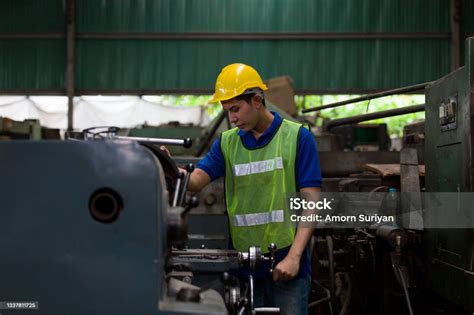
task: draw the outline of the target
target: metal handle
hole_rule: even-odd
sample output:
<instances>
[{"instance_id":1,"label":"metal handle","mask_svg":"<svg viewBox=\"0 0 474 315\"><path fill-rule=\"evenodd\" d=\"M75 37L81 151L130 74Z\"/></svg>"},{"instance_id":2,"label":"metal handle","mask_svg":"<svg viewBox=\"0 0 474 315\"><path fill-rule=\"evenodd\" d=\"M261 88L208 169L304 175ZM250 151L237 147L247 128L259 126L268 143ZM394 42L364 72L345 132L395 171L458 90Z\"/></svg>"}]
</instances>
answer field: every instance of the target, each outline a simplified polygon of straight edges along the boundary
<instances>
[{"instance_id":1,"label":"metal handle","mask_svg":"<svg viewBox=\"0 0 474 315\"><path fill-rule=\"evenodd\" d=\"M193 164L192 165L191 163L187 165L186 170L187 172L184 178L184 180L182 186L180 190L180 194L178 202L179 207L180 206L184 206L184 204L186 193L188 188L191 175L195 168Z\"/></svg>"},{"instance_id":2,"label":"metal handle","mask_svg":"<svg viewBox=\"0 0 474 315\"><path fill-rule=\"evenodd\" d=\"M177 207L178 203L179 196L180 194L181 182L183 177L183 173L179 173L178 175L177 173L177 179L174 193L172 205L173 207Z\"/></svg>"},{"instance_id":3,"label":"metal handle","mask_svg":"<svg viewBox=\"0 0 474 315\"><path fill-rule=\"evenodd\" d=\"M275 253L277 249L277 248L276 244L272 243L271 242L268 246L268 250L270 251L270 260L271 264L269 272L272 273L274 269L275 265Z\"/></svg>"},{"instance_id":4,"label":"metal handle","mask_svg":"<svg viewBox=\"0 0 474 315\"><path fill-rule=\"evenodd\" d=\"M190 138L180 139L157 138L150 138L134 137L118 136L114 136L113 139L126 140L131 140L141 142L146 142L158 144L169 145L177 145L182 146L186 148L190 148L192 145L192 141Z\"/></svg>"}]
</instances>

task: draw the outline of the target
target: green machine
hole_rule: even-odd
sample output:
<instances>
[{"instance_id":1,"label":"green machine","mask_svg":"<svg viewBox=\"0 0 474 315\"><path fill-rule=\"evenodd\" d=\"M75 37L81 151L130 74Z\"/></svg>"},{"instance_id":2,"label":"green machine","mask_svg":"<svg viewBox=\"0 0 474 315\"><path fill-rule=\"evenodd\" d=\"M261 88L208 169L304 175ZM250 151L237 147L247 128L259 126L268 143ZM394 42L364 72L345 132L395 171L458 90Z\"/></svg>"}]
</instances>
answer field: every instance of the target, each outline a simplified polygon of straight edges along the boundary
<instances>
[{"instance_id":1,"label":"green machine","mask_svg":"<svg viewBox=\"0 0 474 315\"><path fill-rule=\"evenodd\" d=\"M444 192L461 193L474 191L474 38L468 38L466 42L465 65L457 70L438 80L426 88L425 161L426 165L426 192ZM436 229L426 227L424 238L426 253L427 285L437 293L467 310L474 312L474 228L440 228L447 216L456 216L456 206L445 210L444 214L437 213L433 214L428 208L424 216L439 223Z\"/></svg>"},{"instance_id":2,"label":"green machine","mask_svg":"<svg viewBox=\"0 0 474 315\"><path fill-rule=\"evenodd\" d=\"M4 118L0 117L0 140L21 139L39 140L42 139L42 128L38 120L26 120L21 122L12 120L8 118Z\"/></svg>"},{"instance_id":3,"label":"green machine","mask_svg":"<svg viewBox=\"0 0 474 315\"><path fill-rule=\"evenodd\" d=\"M59 129L51 129L44 127L42 127L39 120L32 119L28 119L23 121L15 121L11 119L3 117L0 117L0 140L30 140L61 139Z\"/></svg>"}]
</instances>

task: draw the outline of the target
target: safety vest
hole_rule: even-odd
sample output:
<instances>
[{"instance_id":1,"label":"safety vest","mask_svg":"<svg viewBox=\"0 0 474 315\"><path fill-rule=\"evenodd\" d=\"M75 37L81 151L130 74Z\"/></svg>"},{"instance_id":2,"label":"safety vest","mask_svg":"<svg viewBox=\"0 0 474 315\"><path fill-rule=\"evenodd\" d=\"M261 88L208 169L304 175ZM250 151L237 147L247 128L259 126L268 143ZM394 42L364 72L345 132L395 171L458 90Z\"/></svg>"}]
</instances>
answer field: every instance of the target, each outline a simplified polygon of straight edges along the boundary
<instances>
[{"instance_id":1,"label":"safety vest","mask_svg":"<svg viewBox=\"0 0 474 315\"><path fill-rule=\"evenodd\" d=\"M238 128L231 129L223 133L221 139L221 148L225 162L225 194L230 230L234 248L240 251L245 251L252 245L260 246L264 254L268 252L267 246L271 243L275 243L279 249L290 246L294 240L295 230L295 225L290 219L290 214L286 206L286 193L296 193L296 178L295 174L298 136L301 126L303 125L283 119L272 139L265 146L253 149L245 147L238 133Z\"/></svg>"}]
</instances>

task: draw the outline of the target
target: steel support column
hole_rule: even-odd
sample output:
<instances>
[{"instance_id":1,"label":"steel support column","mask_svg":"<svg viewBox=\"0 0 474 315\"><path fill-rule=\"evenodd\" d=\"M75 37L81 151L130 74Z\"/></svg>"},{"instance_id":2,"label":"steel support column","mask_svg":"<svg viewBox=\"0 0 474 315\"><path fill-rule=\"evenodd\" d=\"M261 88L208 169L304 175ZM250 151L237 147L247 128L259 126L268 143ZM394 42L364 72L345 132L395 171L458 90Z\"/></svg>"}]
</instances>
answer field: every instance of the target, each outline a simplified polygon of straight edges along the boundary
<instances>
[{"instance_id":1,"label":"steel support column","mask_svg":"<svg viewBox=\"0 0 474 315\"><path fill-rule=\"evenodd\" d=\"M451 20L450 18L451 26L451 70L453 71L460 67L460 40L461 42L460 33L461 7L461 0L451 0Z\"/></svg>"},{"instance_id":2,"label":"steel support column","mask_svg":"<svg viewBox=\"0 0 474 315\"><path fill-rule=\"evenodd\" d=\"M66 60L66 91L68 99L68 130L73 130L73 102L75 91L75 0L68 0L67 4L66 19L66 31L67 29L66 38L67 43Z\"/></svg>"}]
</instances>

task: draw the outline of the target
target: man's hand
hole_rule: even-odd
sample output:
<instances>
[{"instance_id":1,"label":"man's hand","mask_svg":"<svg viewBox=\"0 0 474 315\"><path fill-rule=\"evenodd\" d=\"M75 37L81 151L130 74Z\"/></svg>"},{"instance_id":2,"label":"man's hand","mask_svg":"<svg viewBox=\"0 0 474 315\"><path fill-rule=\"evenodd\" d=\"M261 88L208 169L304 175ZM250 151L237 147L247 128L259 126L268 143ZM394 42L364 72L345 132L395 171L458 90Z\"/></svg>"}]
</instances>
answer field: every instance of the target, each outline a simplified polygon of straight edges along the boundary
<instances>
[{"instance_id":1,"label":"man's hand","mask_svg":"<svg viewBox=\"0 0 474 315\"><path fill-rule=\"evenodd\" d=\"M298 257L287 255L284 260L277 264L273 272L273 281L287 281L295 278L298 274L300 266L300 257Z\"/></svg>"},{"instance_id":2,"label":"man's hand","mask_svg":"<svg viewBox=\"0 0 474 315\"><path fill-rule=\"evenodd\" d=\"M210 178L208 174L202 170L198 168L196 168L191 174L190 180L188 188L189 191L198 192L205 186L210 182ZM167 147L161 144L160 149L163 151L171 158L171 154ZM184 175L188 174L187 173L186 169L179 167L178 168L179 172L183 174Z\"/></svg>"},{"instance_id":3,"label":"man's hand","mask_svg":"<svg viewBox=\"0 0 474 315\"><path fill-rule=\"evenodd\" d=\"M161 144L160 149L166 153L170 158L171 156L171 154L167 147L163 145L162 146Z\"/></svg>"},{"instance_id":4,"label":"man's hand","mask_svg":"<svg viewBox=\"0 0 474 315\"><path fill-rule=\"evenodd\" d=\"M299 271L301 257L313 233L314 229L302 227L297 229L296 233L295 238L287 256L276 266L273 272L273 281L285 281L290 280L296 277ZM319 200L320 187L308 187L306 188L302 188L301 192L309 194L312 200L316 201Z\"/></svg>"}]
</instances>

